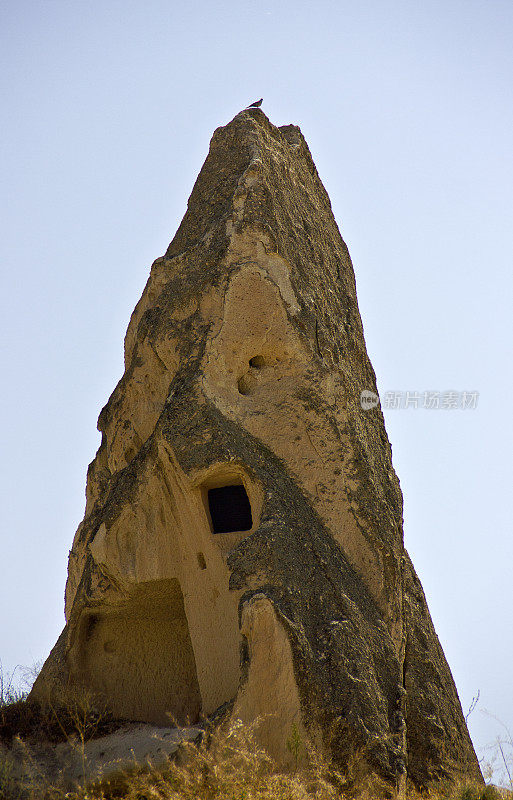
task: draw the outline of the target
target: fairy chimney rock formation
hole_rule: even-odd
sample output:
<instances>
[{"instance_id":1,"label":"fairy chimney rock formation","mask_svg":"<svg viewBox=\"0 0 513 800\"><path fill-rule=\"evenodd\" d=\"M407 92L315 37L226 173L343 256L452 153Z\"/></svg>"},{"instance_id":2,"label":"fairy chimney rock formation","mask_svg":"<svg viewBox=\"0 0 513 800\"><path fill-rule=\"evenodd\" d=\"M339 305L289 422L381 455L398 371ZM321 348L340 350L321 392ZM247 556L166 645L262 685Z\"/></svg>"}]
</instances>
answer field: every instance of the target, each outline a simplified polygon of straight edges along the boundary
<instances>
[{"instance_id":1,"label":"fairy chimney rock formation","mask_svg":"<svg viewBox=\"0 0 513 800\"><path fill-rule=\"evenodd\" d=\"M258 735L278 761L288 762L287 740L294 728L330 755L352 790L371 785L376 796L400 796L407 782L422 790L438 780L480 775L451 674L434 630L420 583L403 546L401 493L380 408L361 408L361 391L377 392L373 369L367 356L351 261L304 138L297 126L274 127L260 109L247 109L216 131L177 232L164 257L156 259L125 336L125 371L98 420L103 441L88 471L86 513L72 544L66 593L66 626L32 691L40 700L71 685L85 686L105 701L117 718L164 724L194 722L219 710L248 722L262 716Z\"/></svg>"}]
</instances>

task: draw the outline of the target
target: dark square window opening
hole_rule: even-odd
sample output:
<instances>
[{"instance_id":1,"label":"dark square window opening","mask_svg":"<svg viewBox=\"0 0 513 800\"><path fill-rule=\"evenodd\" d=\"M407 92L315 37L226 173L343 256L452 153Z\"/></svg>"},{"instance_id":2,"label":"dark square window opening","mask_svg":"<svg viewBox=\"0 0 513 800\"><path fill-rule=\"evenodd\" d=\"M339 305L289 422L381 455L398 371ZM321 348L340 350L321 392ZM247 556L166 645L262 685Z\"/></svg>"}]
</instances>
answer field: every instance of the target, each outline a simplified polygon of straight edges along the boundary
<instances>
[{"instance_id":1,"label":"dark square window opening","mask_svg":"<svg viewBox=\"0 0 513 800\"><path fill-rule=\"evenodd\" d=\"M244 485L231 485L208 489L208 503L214 533L227 533L251 530L253 524L252 520L251 507Z\"/></svg>"}]
</instances>

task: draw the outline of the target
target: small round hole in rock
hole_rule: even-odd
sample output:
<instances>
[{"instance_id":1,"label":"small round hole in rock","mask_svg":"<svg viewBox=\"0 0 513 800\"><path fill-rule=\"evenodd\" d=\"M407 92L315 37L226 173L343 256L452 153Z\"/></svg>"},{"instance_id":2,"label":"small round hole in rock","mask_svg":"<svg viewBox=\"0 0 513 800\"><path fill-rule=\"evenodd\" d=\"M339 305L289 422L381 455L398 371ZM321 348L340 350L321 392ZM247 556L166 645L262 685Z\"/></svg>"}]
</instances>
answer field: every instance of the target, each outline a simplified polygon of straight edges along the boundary
<instances>
[{"instance_id":1,"label":"small round hole in rock","mask_svg":"<svg viewBox=\"0 0 513 800\"><path fill-rule=\"evenodd\" d=\"M260 355L256 355L249 360L249 363L250 367L259 368L264 367L265 363L264 357Z\"/></svg>"},{"instance_id":2,"label":"small round hole in rock","mask_svg":"<svg viewBox=\"0 0 513 800\"><path fill-rule=\"evenodd\" d=\"M250 380L249 381L247 376L242 376L238 381L238 392L242 395L246 395L250 394L252 388L252 384Z\"/></svg>"}]
</instances>

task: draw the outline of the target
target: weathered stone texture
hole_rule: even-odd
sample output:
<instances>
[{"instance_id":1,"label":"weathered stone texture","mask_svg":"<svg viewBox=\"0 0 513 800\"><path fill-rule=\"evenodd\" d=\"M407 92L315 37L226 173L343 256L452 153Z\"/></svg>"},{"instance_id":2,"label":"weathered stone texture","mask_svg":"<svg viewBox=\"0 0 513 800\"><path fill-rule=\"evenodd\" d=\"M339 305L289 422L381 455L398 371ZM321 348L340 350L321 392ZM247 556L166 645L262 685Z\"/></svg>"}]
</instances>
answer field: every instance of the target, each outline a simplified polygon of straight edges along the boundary
<instances>
[{"instance_id":1,"label":"weathered stone texture","mask_svg":"<svg viewBox=\"0 0 513 800\"><path fill-rule=\"evenodd\" d=\"M293 724L330 754L347 777L348 788L374 781L375 792L387 795L403 792L406 773L417 788L440 777L481 776L448 667L434 631L420 585L410 567L402 539L402 498L380 409L361 410L360 391L376 391L375 376L366 351L351 262L304 138L296 126L274 127L259 109L246 110L215 133L182 222L164 257L154 262L147 285L132 316L125 339L125 373L98 419L103 442L88 472L86 513L70 552L65 631L36 684L34 695L56 690L65 682L84 683L103 696L118 716L161 724L170 712L180 723L228 704L232 714L246 720L276 712L274 723L264 718L261 735L273 755L287 762L286 740ZM251 526L242 531L215 532L208 489L243 485L251 508Z\"/></svg>"}]
</instances>

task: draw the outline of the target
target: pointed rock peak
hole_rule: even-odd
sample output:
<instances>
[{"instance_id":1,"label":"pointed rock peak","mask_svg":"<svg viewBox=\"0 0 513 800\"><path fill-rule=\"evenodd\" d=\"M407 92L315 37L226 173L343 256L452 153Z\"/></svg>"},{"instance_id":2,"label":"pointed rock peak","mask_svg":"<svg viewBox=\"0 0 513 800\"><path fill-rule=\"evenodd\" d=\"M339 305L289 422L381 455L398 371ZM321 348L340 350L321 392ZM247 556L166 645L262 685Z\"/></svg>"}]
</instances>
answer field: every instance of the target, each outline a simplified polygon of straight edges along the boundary
<instances>
[{"instance_id":1,"label":"pointed rock peak","mask_svg":"<svg viewBox=\"0 0 513 800\"><path fill-rule=\"evenodd\" d=\"M379 405L374 373L366 352L351 261L304 137L294 124L276 128L259 108L250 108L216 131L178 230L164 257L156 260L125 337L125 371L98 420L103 441L88 471L86 511L70 552L66 600L66 626L33 688L32 698L62 697L70 686L86 687L120 719L162 725L224 714L249 723L262 719L257 736L279 764L294 764L287 745L292 733L322 749L347 779L346 791L387 798L403 796L408 781L416 790L429 791L438 780L482 779L451 675L433 627L422 590L402 542L402 498Z\"/></svg>"}]
</instances>

